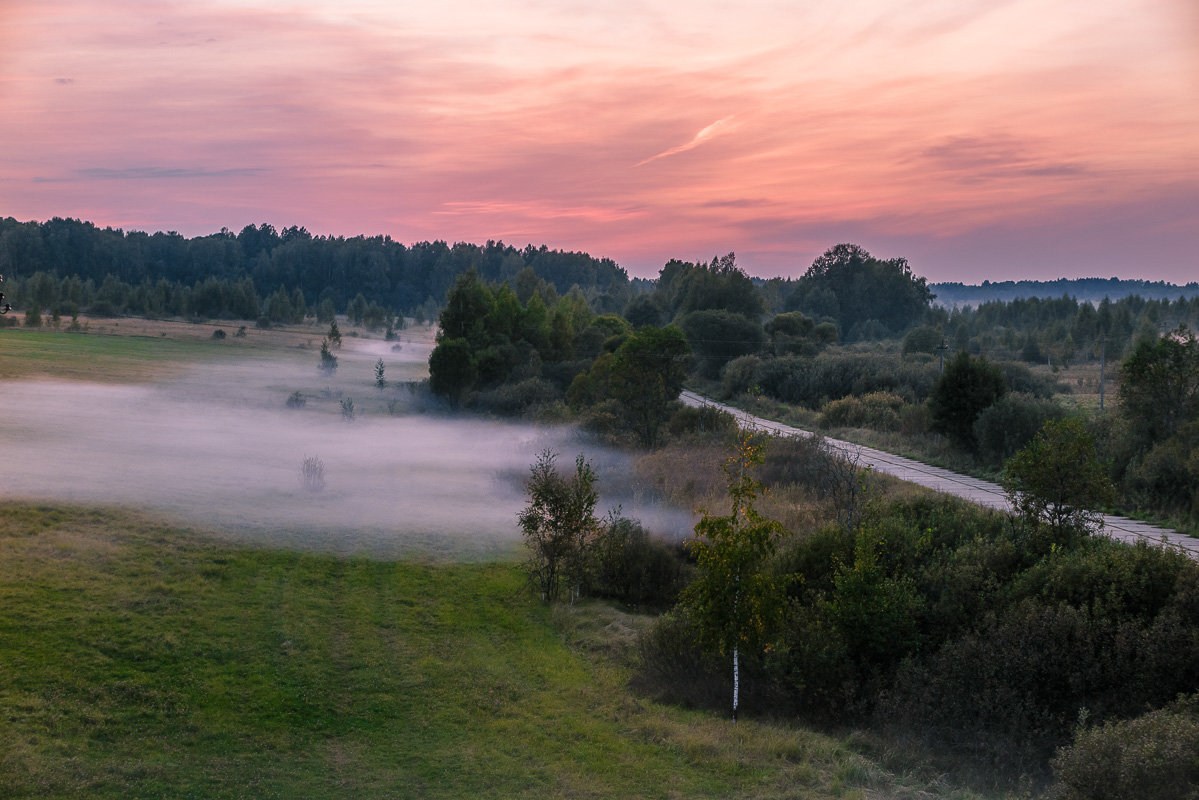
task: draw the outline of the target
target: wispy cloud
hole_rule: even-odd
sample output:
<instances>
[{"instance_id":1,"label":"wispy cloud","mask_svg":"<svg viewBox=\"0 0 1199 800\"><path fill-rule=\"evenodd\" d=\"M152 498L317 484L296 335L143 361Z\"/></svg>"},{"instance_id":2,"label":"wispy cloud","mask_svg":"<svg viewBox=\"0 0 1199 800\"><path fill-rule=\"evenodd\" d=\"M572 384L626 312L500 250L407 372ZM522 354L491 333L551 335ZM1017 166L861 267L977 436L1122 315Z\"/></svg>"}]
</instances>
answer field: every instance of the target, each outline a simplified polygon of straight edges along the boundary
<instances>
[{"instance_id":1,"label":"wispy cloud","mask_svg":"<svg viewBox=\"0 0 1199 800\"><path fill-rule=\"evenodd\" d=\"M87 168L76 170L72 177L36 177L33 182L44 183L101 180L168 180L206 178L221 178L256 176L267 171L259 168L233 168L217 169L195 168L179 168L147 166L143 167L109 168Z\"/></svg>"},{"instance_id":2,"label":"wispy cloud","mask_svg":"<svg viewBox=\"0 0 1199 800\"><path fill-rule=\"evenodd\" d=\"M691 150L719 135L730 132L734 127L733 122L735 114L716 121L700 130L691 140L684 144L670 148L637 163L633 167L639 167L656 160Z\"/></svg>"}]
</instances>

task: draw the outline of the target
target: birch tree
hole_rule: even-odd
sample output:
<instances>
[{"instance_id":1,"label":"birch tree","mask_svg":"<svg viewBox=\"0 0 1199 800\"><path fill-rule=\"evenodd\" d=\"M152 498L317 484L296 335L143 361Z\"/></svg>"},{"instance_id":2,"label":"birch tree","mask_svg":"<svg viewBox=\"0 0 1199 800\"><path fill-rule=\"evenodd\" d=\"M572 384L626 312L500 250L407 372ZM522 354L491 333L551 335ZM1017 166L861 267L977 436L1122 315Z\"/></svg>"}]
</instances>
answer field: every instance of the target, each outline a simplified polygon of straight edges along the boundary
<instances>
[{"instance_id":1,"label":"birch tree","mask_svg":"<svg viewBox=\"0 0 1199 800\"><path fill-rule=\"evenodd\" d=\"M741 655L760 647L774 629L782 613L781 590L764 568L782 538L789 534L781 524L763 517L753 506L764 487L750 475L751 468L763 461L761 440L746 431L739 440L737 451L724 465L732 513L723 517L704 512L695 529L696 536L686 544L697 560L698 576L684 591L683 600L698 624L702 644L729 658L732 672L732 719L736 721L739 708Z\"/></svg>"}]
</instances>

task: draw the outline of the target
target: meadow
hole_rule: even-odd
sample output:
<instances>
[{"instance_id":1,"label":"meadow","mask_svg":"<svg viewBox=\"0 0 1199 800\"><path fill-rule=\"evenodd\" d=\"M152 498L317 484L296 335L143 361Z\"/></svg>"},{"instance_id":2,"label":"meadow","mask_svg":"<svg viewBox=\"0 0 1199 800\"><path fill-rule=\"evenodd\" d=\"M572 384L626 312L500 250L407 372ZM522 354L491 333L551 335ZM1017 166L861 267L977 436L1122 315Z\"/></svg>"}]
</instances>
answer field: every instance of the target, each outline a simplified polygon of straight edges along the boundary
<instances>
[{"instance_id":1,"label":"meadow","mask_svg":"<svg viewBox=\"0 0 1199 800\"><path fill-rule=\"evenodd\" d=\"M363 342L357 357L344 360L337 383L316 372L315 327L214 341L210 329L122 320L92 323L87 334L0 330L0 363L7 395L0 533L0 797L762 797L972 797L849 734L832 736L769 721L738 721L651 701L629 689L637 635L650 618L598 603L546 609L527 590L511 508L523 466L547 434L520 433L503 441L521 446L454 489L491 501L491 520L445 517L406 527L402 511L420 502L453 504L452 496L389 506L368 524L331 515L316 525L275 512L308 500L295 487L297 462L289 452L277 468L280 485L251 498L266 522L257 525L247 509L218 525L173 500L160 505L120 491L113 463L74 472L74 482L93 480L104 490L79 501L52 492L30 501L11 489L47 446L13 423L13 397L39 383L53 391L24 398L38 404L80 382L150 392L112 405L132 418L160 401L179 396L206 409L209 433L177 440L204 508L245 474L208 484L199 454L226 444L215 432L234 410L275 416L289 390L312 396L296 447L348 439L345 457L370 458L370 445L422 463L410 441L379 442L370 415L391 415L366 371L384 342ZM347 426L337 412L337 392L372 398L365 418ZM346 488L339 509L361 506L375 495ZM137 435L132 425L109 437L109 447ZM271 364L284 364L286 372L248 380ZM411 376L417 368L393 365L388 374ZM92 459L104 451L84 449L69 458ZM153 448L136 454L144 460L167 457ZM329 456L331 482L343 462ZM47 459L46 477L66 462ZM450 440L434 440L428 450L445 450ZM664 512L662 526L684 525ZM498 528L482 538L473 525Z\"/></svg>"}]
</instances>

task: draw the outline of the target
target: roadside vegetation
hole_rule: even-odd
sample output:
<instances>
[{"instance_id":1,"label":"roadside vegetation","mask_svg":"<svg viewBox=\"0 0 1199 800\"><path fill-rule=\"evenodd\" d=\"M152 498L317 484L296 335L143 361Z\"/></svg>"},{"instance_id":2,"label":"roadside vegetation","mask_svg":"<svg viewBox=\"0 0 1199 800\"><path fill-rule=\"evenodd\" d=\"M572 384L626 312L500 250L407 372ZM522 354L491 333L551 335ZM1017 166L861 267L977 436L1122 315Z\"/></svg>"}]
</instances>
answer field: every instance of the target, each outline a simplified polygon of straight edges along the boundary
<instances>
[{"instance_id":1,"label":"roadside vegetation","mask_svg":"<svg viewBox=\"0 0 1199 800\"><path fill-rule=\"evenodd\" d=\"M1014 467L1012 493L1023 513L1012 518L846 468L839 486L827 468L835 461L818 440L736 441L732 435L675 441L642 459L640 471L649 484L676 501L708 509L687 550L671 552L687 579L672 609L657 618L640 640L634 686L655 698L728 717L782 719L831 731L852 728L883 751L902 753L912 763L931 762L981 791L1053 793L1077 776L1099 746L1118 749L1113 736L1092 733L1125 724L1138 727L1141 748L1169 748L1169 725L1193 725L1193 697L1199 684L1199 563L1145 542L1132 547L1098 535L1079 505L1110 486L1085 442L1066 448L1081 433L1065 422L1029 446L1030 466ZM1165 765L1194 784L1191 761ZM1067 467L1081 476L1072 489L1054 476ZM1056 451L1052 459L1035 459L1037 448ZM607 531L597 523L593 535L602 543ZM1144 719L1146 709L1170 710ZM586 560L586 551L563 557Z\"/></svg>"}]
</instances>

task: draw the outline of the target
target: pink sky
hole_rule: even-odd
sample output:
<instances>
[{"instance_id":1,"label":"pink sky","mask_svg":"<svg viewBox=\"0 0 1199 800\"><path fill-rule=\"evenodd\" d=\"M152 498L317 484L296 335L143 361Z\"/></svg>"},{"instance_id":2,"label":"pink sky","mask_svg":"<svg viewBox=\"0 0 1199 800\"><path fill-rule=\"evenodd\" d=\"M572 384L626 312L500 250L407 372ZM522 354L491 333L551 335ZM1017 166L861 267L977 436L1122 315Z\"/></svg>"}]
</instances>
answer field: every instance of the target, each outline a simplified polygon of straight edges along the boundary
<instances>
[{"instance_id":1,"label":"pink sky","mask_svg":"<svg viewBox=\"0 0 1199 800\"><path fill-rule=\"evenodd\" d=\"M105 0L3 0L0 4L0 215L26 220L68 215L126 229L204 234L263 221L333 235L388 234L397 239L545 244L614 258L636 276L654 276L668 258L703 259L732 251L752 275L797 275L833 243L856 242L880 257L907 256L916 272L936 281L1107 276L1199 281L1199 4L1192 0L737 0L439 0L287 0Z\"/></svg>"}]
</instances>

